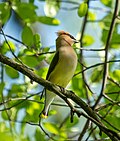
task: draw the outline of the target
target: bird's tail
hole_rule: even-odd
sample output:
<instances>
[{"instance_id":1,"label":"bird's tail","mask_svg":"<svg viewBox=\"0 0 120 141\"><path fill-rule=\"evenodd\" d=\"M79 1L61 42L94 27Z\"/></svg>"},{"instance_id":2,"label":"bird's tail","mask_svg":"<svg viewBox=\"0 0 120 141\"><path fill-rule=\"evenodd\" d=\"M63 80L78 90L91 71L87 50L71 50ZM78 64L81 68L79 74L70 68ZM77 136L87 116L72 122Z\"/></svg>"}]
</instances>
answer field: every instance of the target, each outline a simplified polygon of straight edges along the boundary
<instances>
[{"instance_id":1,"label":"bird's tail","mask_svg":"<svg viewBox=\"0 0 120 141\"><path fill-rule=\"evenodd\" d=\"M45 96L45 102L43 111L41 113L41 117L43 118L47 118L50 106L56 95L54 93L47 90L46 89Z\"/></svg>"}]
</instances>

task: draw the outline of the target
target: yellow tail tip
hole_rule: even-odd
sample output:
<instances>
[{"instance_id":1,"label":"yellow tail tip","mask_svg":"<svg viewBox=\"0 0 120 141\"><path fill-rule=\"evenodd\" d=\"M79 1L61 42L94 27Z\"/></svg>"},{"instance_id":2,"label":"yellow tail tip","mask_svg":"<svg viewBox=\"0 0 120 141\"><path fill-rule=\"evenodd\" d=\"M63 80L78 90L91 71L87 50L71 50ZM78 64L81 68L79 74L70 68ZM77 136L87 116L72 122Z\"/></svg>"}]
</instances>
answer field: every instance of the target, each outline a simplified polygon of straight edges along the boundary
<instances>
[{"instance_id":1,"label":"yellow tail tip","mask_svg":"<svg viewBox=\"0 0 120 141\"><path fill-rule=\"evenodd\" d=\"M43 114L42 112L41 117L42 118L46 119L48 116Z\"/></svg>"}]
</instances>

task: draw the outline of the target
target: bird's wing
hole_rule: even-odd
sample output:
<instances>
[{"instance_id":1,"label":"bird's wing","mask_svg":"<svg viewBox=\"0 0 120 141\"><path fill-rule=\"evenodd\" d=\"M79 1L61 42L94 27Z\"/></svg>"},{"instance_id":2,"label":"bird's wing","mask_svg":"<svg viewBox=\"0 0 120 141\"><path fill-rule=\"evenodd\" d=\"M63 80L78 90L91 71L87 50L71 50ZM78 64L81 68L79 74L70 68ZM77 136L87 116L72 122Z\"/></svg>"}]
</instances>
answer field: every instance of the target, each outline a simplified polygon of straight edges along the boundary
<instances>
[{"instance_id":1,"label":"bird's wing","mask_svg":"<svg viewBox=\"0 0 120 141\"><path fill-rule=\"evenodd\" d=\"M51 73L55 68L57 63L58 63L59 57L59 51L57 51L50 65L46 78L47 81L49 77L49 76Z\"/></svg>"}]
</instances>

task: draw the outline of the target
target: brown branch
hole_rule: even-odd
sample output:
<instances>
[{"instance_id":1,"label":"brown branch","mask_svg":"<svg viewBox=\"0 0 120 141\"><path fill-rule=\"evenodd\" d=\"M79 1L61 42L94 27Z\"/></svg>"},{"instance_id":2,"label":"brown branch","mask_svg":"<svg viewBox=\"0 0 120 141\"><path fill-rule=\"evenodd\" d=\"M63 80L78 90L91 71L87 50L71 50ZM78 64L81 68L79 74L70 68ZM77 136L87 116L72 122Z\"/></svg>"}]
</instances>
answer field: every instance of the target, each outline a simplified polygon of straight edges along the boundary
<instances>
[{"instance_id":1,"label":"brown branch","mask_svg":"<svg viewBox=\"0 0 120 141\"><path fill-rule=\"evenodd\" d=\"M81 42L80 47L83 47L83 39L86 27L87 23L88 11L87 9L87 12L84 18L81 29L80 44ZM92 92L90 88L91 87L88 87L86 77L85 79L85 75L83 71L84 70L84 66L83 65L81 66L82 70L82 78L84 83L84 87L86 92L87 101L89 105L90 102L88 92L89 89L91 92ZM83 50L80 50L80 63L82 64L84 62L83 57ZM88 8L89 10L89 0L87 2ZM88 90L86 89L88 88Z\"/></svg>"},{"instance_id":2,"label":"brown branch","mask_svg":"<svg viewBox=\"0 0 120 141\"><path fill-rule=\"evenodd\" d=\"M120 101L115 101L117 102L107 103L109 104L104 104L100 106L99 106L94 110L97 112L106 108L107 108L112 105L112 106L116 105L120 107Z\"/></svg>"},{"instance_id":3,"label":"brown branch","mask_svg":"<svg viewBox=\"0 0 120 141\"><path fill-rule=\"evenodd\" d=\"M32 80L36 82L41 85L43 85L47 89L55 93L59 96L65 100L66 98L70 98L72 100L77 104L89 115L91 121L92 121L105 133L111 138L113 139L113 138L114 134L118 134L116 133L115 133L111 130L110 130L103 125L96 115L95 111L92 110L85 102L72 92L67 90L66 90L63 92L61 92L61 89L57 86L48 81L41 78L32 71L25 66L16 62L9 58L4 56L5 55L0 54L0 62L4 63L5 64L10 66L16 70L27 76ZM74 111L79 117L81 114L81 112L73 107L67 103L70 107L71 109L72 107ZM115 139L113 140L117 141L116 138L118 138L119 139L118 135L117 137L114 137ZM88 117L86 114L85 116L87 119ZM66 100L65 102L67 102ZM82 115L84 116L84 114ZM107 132L108 131L110 132Z\"/></svg>"},{"instance_id":4,"label":"brown branch","mask_svg":"<svg viewBox=\"0 0 120 141\"><path fill-rule=\"evenodd\" d=\"M114 80L109 76L108 77L109 82L110 81L119 87L120 87L120 84Z\"/></svg>"},{"instance_id":5,"label":"brown branch","mask_svg":"<svg viewBox=\"0 0 120 141\"><path fill-rule=\"evenodd\" d=\"M89 134L85 141L89 141L88 140L90 137L92 133L94 136L93 132L94 134L94 130L98 127L96 125L93 129L93 125L91 125L90 133ZM96 136L94 138L96 141Z\"/></svg>"},{"instance_id":6,"label":"brown branch","mask_svg":"<svg viewBox=\"0 0 120 141\"><path fill-rule=\"evenodd\" d=\"M74 76L75 76L83 72L95 67L102 65L104 65L104 63L97 63L97 64L90 66L89 66L85 68L81 71L75 74ZM107 63L120 62L120 60L110 60L112 61L107 61ZM109 78L109 77L108 76L108 78Z\"/></svg>"},{"instance_id":7,"label":"brown branch","mask_svg":"<svg viewBox=\"0 0 120 141\"><path fill-rule=\"evenodd\" d=\"M9 110L14 107L15 107L24 102L30 98L34 96L38 95L42 92L39 92L33 95L30 95L24 98L15 98L13 99L11 98L6 101L1 102L0 105L3 105L1 104L5 105L3 104L7 103L14 100L20 100L20 102L16 103L13 105L9 107L6 107L2 109L0 109L0 111L5 111Z\"/></svg>"},{"instance_id":8,"label":"brown branch","mask_svg":"<svg viewBox=\"0 0 120 141\"><path fill-rule=\"evenodd\" d=\"M114 91L112 92L107 92L104 94L109 95L116 95L120 94L120 91Z\"/></svg>"},{"instance_id":9,"label":"brown branch","mask_svg":"<svg viewBox=\"0 0 120 141\"><path fill-rule=\"evenodd\" d=\"M89 124L90 122L88 118L87 120L82 131L79 136L78 141L81 141L83 137L86 132L87 129L88 131Z\"/></svg>"},{"instance_id":10,"label":"brown branch","mask_svg":"<svg viewBox=\"0 0 120 141\"><path fill-rule=\"evenodd\" d=\"M95 123L100 129L102 131L106 134L108 135L109 134L110 139L114 141L119 141L120 140L120 136L115 132L114 131L107 128L104 127L106 126L103 126L97 121L91 117L82 112L81 111L81 115L85 117Z\"/></svg>"},{"instance_id":11,"label":"brown branch","mask_svg":"<svg viewBox=\"0 0 120 141\"><path fill-rule=\"evenodd\" d=\"M99 115L98 115L101 119L102 120L105 122L114 129L118 131L119 133L120 131L120 129L117 128L105 119L103 116Z\"/></svg>"},{"instance_id":12,"label":"brown branch","mask_svg":"<svg viewBox=\"0 0 120 141\"><path fill-rule=\"evenodd\" d=\"M30 47L28 46L24 43L17 39L9 35L5 34L4 35L1 31L0 34L9 38L25 46L28 48Z\"/></svg>"},{"instance_id":13,"label":"brown branch","mask_svg":"<svg viewBox=\"0 0 120 141\"><path fill-rule=\"evenodd\" d=\"M76 95L73 93L69 91L64 91L66 92L62 94L61 91L61 89L57 86L54 84L53 84L49 81L45 80L42 78L41 78L32 71L25 66L16 62L9 58L4 56L5 55L0 54L0 62L1 62L10 66L16 70L29 77L30 79L31 80L32 80L43 86L49 90L52 91L61 97L61 95L65 97L71 98L72 100L76 102L76 104L80 105L84 110L88 112L89 115L90 113L90 115L95 117L96 118L95 114L93 113L91 108L82 100Z\"/></svg>"},{"instance_id":14,"label":"brown branch","mask_svg":"<svg viewBox=\"0 0 120 141\"><path fill-rule=\"evenodd\" d=\"M23 121L15 120L11 120L11 122L14 122L22 124L23 123L28 124L32 126L37 126L44 132L46 136L49 136L47 137L53 140L53 141L57 141L51 137L43 128L39 123L35 123L28 121Z\"/></svg>"},{"instance_id":15,"label":"brown branch","mask_svg":"<svg viewBox=\"0 0 120 141\"><path fill-rule=\"evenodd\" d=\"M106 118L106 117L110 112L113 108L113 106L112 104L106 112L104 116L101 117L105 118ZM119 95L117 95L115 99L116 102L118 98L119 100Z\"/></svg>"},{"instance_id":16,"label":"brown branch","mask_svg":"<svg viewBox=\"0 0 120 141\"><path fill-rule=\"evenodd\" d=\"M63 123L60 123L59 128L60 130L63 126L67 121L70 115L70 113L69 113L62 122Z\"/></svg>"}]
</instances>

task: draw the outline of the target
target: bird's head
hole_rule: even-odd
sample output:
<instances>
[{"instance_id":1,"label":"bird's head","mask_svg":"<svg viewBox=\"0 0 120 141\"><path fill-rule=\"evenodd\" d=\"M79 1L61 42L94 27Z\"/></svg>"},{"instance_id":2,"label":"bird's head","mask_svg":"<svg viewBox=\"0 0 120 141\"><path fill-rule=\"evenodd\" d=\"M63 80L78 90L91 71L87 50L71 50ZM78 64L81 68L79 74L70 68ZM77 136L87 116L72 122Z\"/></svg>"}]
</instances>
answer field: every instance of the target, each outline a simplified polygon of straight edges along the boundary
<instances>
[{"instance_id":1,"label":"bird's head","mask_svg":"<svg viewBox=\"0 0 120 141\"><path fill-rule=\"evenodd\" d=\"M75 43L76 43L80 42L78 41L70 34L69 33L62 30L61 30L57 32L58 38L56 40L56 44L57 48L61 47L62 46L71 46Z\"/></svg>"}]
</instances>

